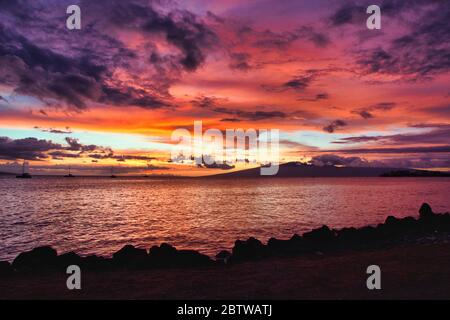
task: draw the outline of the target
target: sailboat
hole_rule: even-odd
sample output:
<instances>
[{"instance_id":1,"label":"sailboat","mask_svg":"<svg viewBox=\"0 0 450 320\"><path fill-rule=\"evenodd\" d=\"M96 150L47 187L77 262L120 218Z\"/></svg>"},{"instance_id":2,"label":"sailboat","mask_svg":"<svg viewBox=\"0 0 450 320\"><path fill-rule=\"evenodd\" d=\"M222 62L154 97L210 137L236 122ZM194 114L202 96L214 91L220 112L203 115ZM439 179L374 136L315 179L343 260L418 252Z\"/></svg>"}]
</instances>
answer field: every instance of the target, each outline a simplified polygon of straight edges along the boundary
<instances>
[{"instance_id":1,"label":"sailboat","mask_svg":"<svg viewBox=\"0 0 450 320\"><path fill-rule=\"evenodd\" d=\"M71 168L69 165L69 174L64 176L64 177L69 178L74 178L75 176L71 174Z\"/></svg>"},{"instance_id":2,"label":"sailboat","mask_svg":"<svg viewBox=\"0 0 450 320\"><path fill-rule=\"evenodd\" d=\"M113 167L111 167L111 174L110 178L117 178L116 174L115 176L114 174Z\"/></svg>"},{"instance_id":3,"label":"sailboat","mask_svg":"<svg viewBox=\"0 0 450 320\"><path fill-rule=\"evenodd\" d=\"M17 175L16 178L23 179L29 179L33 177L27 172L26 171L26 166L27 164L24 160L22 168L22 173L21 175Z\"/></svg>"}]
</instances>

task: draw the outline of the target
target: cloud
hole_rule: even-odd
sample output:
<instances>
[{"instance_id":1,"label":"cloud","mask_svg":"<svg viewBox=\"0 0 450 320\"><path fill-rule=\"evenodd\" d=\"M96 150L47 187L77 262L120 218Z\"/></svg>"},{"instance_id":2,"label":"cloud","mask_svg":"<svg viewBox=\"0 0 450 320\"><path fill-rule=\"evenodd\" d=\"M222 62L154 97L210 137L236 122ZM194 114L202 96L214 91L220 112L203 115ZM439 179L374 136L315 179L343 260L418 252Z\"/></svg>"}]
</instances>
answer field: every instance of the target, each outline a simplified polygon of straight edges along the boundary
<instances>
[{"instance_id":1,"label":"cloud","mask_svg":"<svg viewBox=\"0 0 450 320\"><path fill-rule=\"evenodd\" d=\"M322 48L328 46L331 42L327 34L316 31L314 27L310 26L301 26L291 31L279 32L275 32L268 30L261 32L256 31L249 27L245 27L240 30L240 35L244 37L253 39L253 46L258 48L283 50L296 41L301 40L306 40L311 42L317 47Z\"/></svg>"},{"instance_id":2,"label":"cloud","mask_svg":"<svg viewBox=\"0 0 450 320\"><path fill-rule=\"evenodd\" d=\"M414 9L414 14L416 18L410 22L409 31L382 46L378 46L374 48L360 50L356 55L357 63L360 73L364 75L378 74L383 75L391 75L400 76L400 79L411 81L429 79L439 74L447 73L450 69L450 46L448 42L448 35L450 32L450 25L447 18L450 14L450 2L446 1L408 1L408 5L400 5L397 1L389 7L392 13L401 14L401 9Z\"/></svg>"},{"instance_id":3,"label":"cloud","mask_svg":"<svg viewBox=\"0 0 450 320\"><path fill-rule=\"evenodd\" d=\"M352 24L359 23L363 24L367 18L366 11L366 7L358 5L351 3L347 3L342 6L330 17L330 21L333 26L341 26L347 24Z\"/></svg>"},{"instance_id":4,"label":"cloud","mask_svg":"<svg viewBox=\"0 0 450 320\"><path fill-rule=\"evenodd\" d=\"M417 168L422 169L445 168L450 166L450 158L440 156L439 154L435 155L415 157L410 156L406 158L401 157L378 160L367 160L366 158L358 157L347 157L334 154L326 154L314 157L309 162L309 164L320 166L334 166L357 167L376 167L399 168Z\"/></svg>"},{"instance_id":5,"label":"cloud","mask_svg":"<svg viewBox=\"0 0 450 320\"><path fill-rule=\"evenodd\" d=\"M344 121L339 119L332 122L328 125L324 127L323 128L324 131L329 133L333 133L334 132L338 129L342 127L347 126L347 123Z\"/></svg>"},{"instance_id":6,"label":"cloud","mask_svg":"<svg viewBox=\"0 0 450 320\"><path fill-rule=\"evenodd\" d=\"M41 140L34 138L30 138L20 139L14 140L7 137L0 137L0 159L13 160L17 159L30 160L42 160L48 158L46 152L57 149L61 149L63 148L60 144L56 144L50 141L46 140Z\"/></svg>"},{"instance_id":7,"label":"cloud","mask_svg":"<svg viewBox=\"0 0 450 320\"><path fill-rule=\"evenodd\" d=\"M71 134L72 132L69 126L64 129L59 129L51 128L45 129L47 128L41 128L37 126L35 126L34 129L41 130L39 131L45 132L57 134Z\"/></svg>"},{"instance_id":8,"label":"cloud","mask_svg":"<svg viewBox=\"0 0 450 320\"><path fill-rule=\"evenodd\" d=\"M426 132L405 134L401 134L378 136L358 136L348 137L342 138L333 142L333 143L338 144L350 144L354 143L377 142L396 144L443 144L450 144L450 125L447 124L435 125L418 124L411 127L422 128L431 128L431 130Z\"/></svg>"},{"instance_id":9,"label":"cloud","mask_svg":"<svg viewBox=\"0 0 450 320\"><path fill-rule=\"evenodd\" d=\"M414 153L450 153L450 146L445 145L443 146L419 147L392 147L370 148L354 148L348 149L332 150L334 152L350 154L391 154ZM329 152L330 150L324 150L324 152Z\"/></svg>"},{"instance_id":10,"label":"cloud","mask_svg":"<svg viewBox=\"0 0 450 320\"><path fill-rule=\"evenodd\" d=\"M262 88L269 92L279 92L279 93L291 90L299 92L303 92L312 85L311 84L319 77L326 75L332 72L337 70L337 68L326 68L322 69L310 69L299 71L296 76L279 85L261 85ZM326 93L319 97L323 99L329 98Z\"/></svg>"},{"instance_id":11,"label":"cloud","mask_svg":"<svg viewBox=\"0 0 450 320\"><path fill-rule=\"evenodd\" d=\"M297 100L302 101L308 101L313 102L323 100L328 100L330 97L328 93L324 92L323 93L319 93L314 96L315 97L309 98L300 98Z\"/></svg>"},{"instance_id":12,"label":"cloud","mask_svg":"<svg viewBox=\"0 0 450 320\"><path fill-rule=\"evenodd\" d=\"M233 118L228 117L220 120L226 122L237 122L241 120L256 121L271 119L276 118L286 118L289 116L287 114L281 111L274 110L270 111L266 111L262 110L258 111L249 111L232 108L228 108L220 106L221 103L225 103L228 101L224 99L219 99L215 97L204 96L200 96L190 102L196 107L210 110L214 112L230 116L233 116ZM258 106L258 109L264 109L264 106Z\"/></svg>"},{"instance_id":13,"label":"cloud","mask_svg":"<svg viewBox=\"0 0 450 320\"><path fill-rule=\"evenodd\" d=\"M250 54L243 52L238 52L234 53L230 53L230 62L229 66L231 69L243 71L247 71L251 69L252 69L252 67L250 61Z\"/></svg>"},{"instance_id":14,"label":"cloud","mask_svg":"<svg viewBox=\"0 0 450 320\"><path fill-rule=\"evenodd\" d=\"M62 160L66 158L89 158L97 160L106 159L112 159L121 162L125 162L129 160L146 161L150 161L156 158L144 155L125 154L116 156L111 148L89 144L87 145L80 143L78 139L67 137L65 139L67 146L47 140L40 140L36 138L32 138L18 139L14 140L7 137L0 137L0 159L9 160L43 160L51 158L55 160Z\"/></svg>"},{"instance_id":15,"label":"cloud","mask_svg":"<svg viewBox=\"0 0 450 320\"><path fill-rule=\"evenodd\" d=\"M0 84L13 89L16 94L34 96L50 106L58 107L65 106L82 112L93 104L105 104L123 107L134 106L149 109L156 109L174 106L169 91L170 85L178 80L181 71L194 71L203 64L206 58L206 50L218 42L214 33L199 17L189 11L175 9L168 4L165 8L152 1L132 0L127 2L98 0L94 2L90 1L82 1L83 13L83 32L68 32L63 23L59 23L61 14L57 9L65 9L64 4L60 4L55 8L49 7L48 3L41 1L34 1L31 9L27 2L17 1L13 9L6 1L0 2L0 70ZM145 43L132 49L120 41L116 33L125 31L139 33ZM160 43L175 48L164 54L159 53ZM117 76L117 70L127 70L129 78L125 79Z\"/></svg>"},{"instance_id":16,"label":"cloud","mask_svg":"<svg viewBox=\"0 0 450 320\"><path fill-rule=\"evenodd\" d=\"M367 119L375 118L374 112L379 111L387 111L391 110L396 107L396 103L392 102L382 102L377 104L351 111L353 112L351 113L357 114L362 117L362 118Z\"/></svg>"},{"instance_id":17,"label":"cloud","mask_svg":"<svg viewBox=\"0 0 450 320\"><path fill-rule=\"evenodd\" d=\"M332 154L323 154L325 155L315 156L310 160L310 164L318 166L338 166L359 167L369 167L371 163L365 159L358 157L343 157L338 155Z\"/></svg>"}]
</instances>

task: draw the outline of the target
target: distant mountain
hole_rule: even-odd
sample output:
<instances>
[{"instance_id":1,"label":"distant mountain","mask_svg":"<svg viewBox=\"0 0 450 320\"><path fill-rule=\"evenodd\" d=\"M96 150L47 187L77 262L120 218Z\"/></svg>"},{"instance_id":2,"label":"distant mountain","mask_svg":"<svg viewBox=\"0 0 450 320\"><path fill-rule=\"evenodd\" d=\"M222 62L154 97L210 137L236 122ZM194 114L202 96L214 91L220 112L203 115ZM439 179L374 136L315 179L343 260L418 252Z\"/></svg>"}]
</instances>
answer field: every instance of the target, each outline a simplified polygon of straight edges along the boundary
<instances>
[{"instance_id":1,"label":"distant mountain","mask_svg":"<svg viewBox=\"0 0 450 320\"><path fill-rule=\"evenodd\" d=\"M268 178L273 177L277 178L282 177L372 177L389 176L388 174L395 172L402 172L411 171L407 169L397 168L367 167L347 167L325 166L317 166L293 162L281 164L277 175L271 176L260 176L260 168L255 168L244 170L209 176L209 178L232 178L255 177L266 177Z\"/></svg>"}]
</instances>

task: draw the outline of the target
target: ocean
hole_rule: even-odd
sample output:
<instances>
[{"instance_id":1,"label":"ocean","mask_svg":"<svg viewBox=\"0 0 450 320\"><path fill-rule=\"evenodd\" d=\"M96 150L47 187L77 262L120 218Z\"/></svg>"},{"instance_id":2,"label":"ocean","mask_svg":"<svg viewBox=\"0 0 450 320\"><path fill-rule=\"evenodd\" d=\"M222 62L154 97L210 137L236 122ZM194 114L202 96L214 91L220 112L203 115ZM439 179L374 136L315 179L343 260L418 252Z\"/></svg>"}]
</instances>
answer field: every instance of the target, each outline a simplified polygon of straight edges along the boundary
<instances>
[{"instance_id":1,"label":"ocean","mask_svg":"<svg viewBox=\"0 0 450 320\"><path fill-rule=\"evenodd\" d=\"M418 216L418 209L423 202L428 202L436 212L450 212L450 178L276 178L208 179L98 178L83 178L35 177L31 179L16 179L12 177L1 177L0 185L0 260L12 261L19 253L42 245L51 245L61 253L73 251L83 255L93 254L109 256L126 244L148 249L152 246L167 242L181 249L194 249L214 257L222 249L231 249L235 240L256 237L265 243L271 236L286 240L296 233L300 233L325 225L336 228L371 225L383 222L389 214L397 217Z\"/></svg>"}]
</instances>

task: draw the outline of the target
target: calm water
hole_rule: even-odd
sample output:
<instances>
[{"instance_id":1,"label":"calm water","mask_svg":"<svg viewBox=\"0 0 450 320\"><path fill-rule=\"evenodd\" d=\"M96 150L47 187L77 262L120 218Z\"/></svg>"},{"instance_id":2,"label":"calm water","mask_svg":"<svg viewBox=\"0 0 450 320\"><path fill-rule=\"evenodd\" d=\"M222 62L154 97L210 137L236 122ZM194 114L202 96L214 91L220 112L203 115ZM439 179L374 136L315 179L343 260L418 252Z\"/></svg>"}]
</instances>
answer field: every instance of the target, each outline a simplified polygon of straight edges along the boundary
<instances>
[{"instance_id":1,"label":"calm water","mask_svg":"<svg viewBox=\"0 0 450 320\"><path fill-rule=\"evenodd\" d=\"M265 242L271 237L288 238L295 233L300 233L325 224L334 227L359 226L383 222L388 215L402 216L415 215L423 201L428 201L436 212L450 211L450 178L332 178L205 180L182 179L178 180L80 178L70 179L37 177L30 180L21 180L13 178L0 178L0 260L12 260L18 253L43 245L52 245L61 253L73 250L81 254L98 254L108 256L126 244L132 244L145 248L167 241L179 248L196 249L213 256L221 249L230 249L236 239L254 236Z\"/></svg>"}]
</instances>

